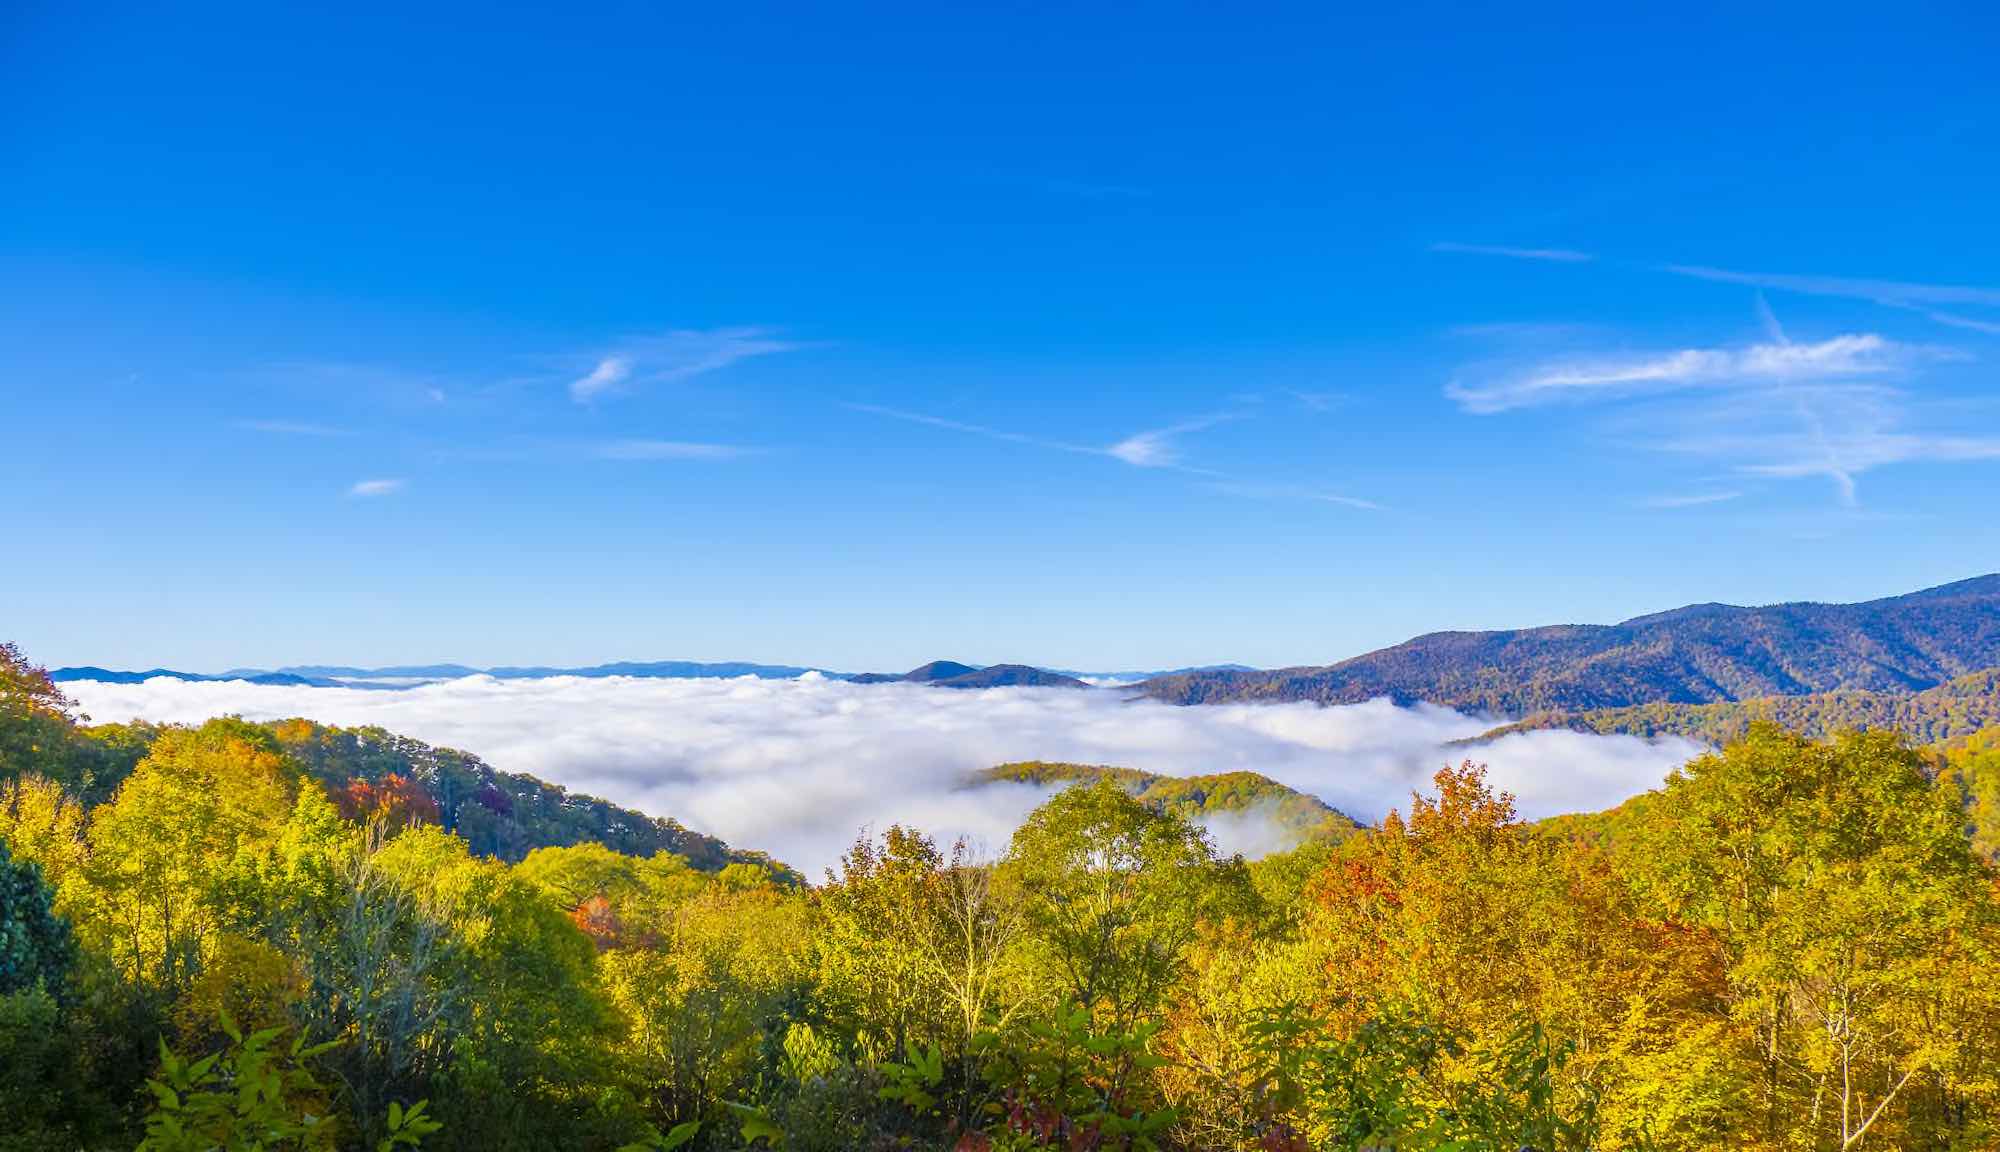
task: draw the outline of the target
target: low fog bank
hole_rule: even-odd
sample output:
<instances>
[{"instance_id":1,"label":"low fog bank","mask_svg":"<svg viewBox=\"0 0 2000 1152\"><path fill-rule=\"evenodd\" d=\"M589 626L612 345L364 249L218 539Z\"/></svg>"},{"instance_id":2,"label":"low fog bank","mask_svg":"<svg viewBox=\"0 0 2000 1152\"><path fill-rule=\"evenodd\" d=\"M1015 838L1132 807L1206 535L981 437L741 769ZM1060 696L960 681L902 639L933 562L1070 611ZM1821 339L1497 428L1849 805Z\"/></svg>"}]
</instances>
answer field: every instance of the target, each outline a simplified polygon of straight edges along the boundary
<instances>
[{"instance_id":1,"label":"low fog bank","mask_svg":"<svg viewBox=\"0 0 2000 1152\"><path fill-rule=\"evenodd\" d=\"M1016 785L965 789L965 774L1000 763L1032 759L1118 765L1171 775L1250 769L1309 793L1367 823L1402 805L1443 764L1470 756L1489 764L1495 785L1513 792L1527 818L1606 807L1659 784L1668 771L1700 750L1690 742L1553 731L1516 733L1470 751L1444 746L1486 730L1490 722L1435 706L1254 704L1179 707L1105 691L1023 688L949 691L908 684L857 685L811 675L797 680L544 679L499 681L482 675L394 692L160 680L130 686L77 681L63 686L95 721L195 722L226 713L261 720L301 716L341 726L371 725L477 754L499 769L522 772L681 822L745 848L763 849L817 876L864 827L914 824L945 840L962 834L998 849L1048 790ZM1280 846L1255 814L1210 825L1220 845L1256 853Z\"/></svg>"}]
</instances>

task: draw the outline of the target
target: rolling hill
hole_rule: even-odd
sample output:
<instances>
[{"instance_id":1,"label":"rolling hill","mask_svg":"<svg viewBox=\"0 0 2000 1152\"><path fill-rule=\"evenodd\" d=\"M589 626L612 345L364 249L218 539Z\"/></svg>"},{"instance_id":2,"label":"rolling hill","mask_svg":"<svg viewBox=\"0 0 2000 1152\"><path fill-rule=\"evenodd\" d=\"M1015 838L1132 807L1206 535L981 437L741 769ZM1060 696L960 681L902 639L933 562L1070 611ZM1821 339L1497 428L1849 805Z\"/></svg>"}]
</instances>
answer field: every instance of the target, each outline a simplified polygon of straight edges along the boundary
<instances>
[{"instance_id":1,"label":"rolling hill","mask_svg":"<svg viewBox=\"0 0 2000 1152\"><path fill-rule=\"evenodd\" d=\"M921 683L939 687L966 689L1012 686L1084 688L1091 686L1075 677L1030 666L1017 664L1002 664L980 667L949 661L934 661L902 674L865 673L848 678L854 683L873 684L902 682Z\"/></svg>"},{"instance_id":2,"label":"rolling hill","mask_svg":"<svg viewBox=\"0 0 2000 1152\"><path fill-rule=\"evenodd\" d=\"M2000 664L2000 575L1988 575L1901 596L1854 604L1793 603L1750 608L1718 604L1695 605L1608 625L1562 625L1507 631L1434 633L1332 665L1249 672L1222 670L1159 677L1135 686L1143 695L1177 704L1309 700L1327 704L1354 703L1385 696L1404 704L1421 701L1518 718L1547 711L1575 712L1650 704L1706 704L1830 692L1917 693Z\"/></svg>"},{"instance_id":3,"label":"rolling hill","mask_svg":"<svg viewBox=\"0 0 2000 1152\"><path fill-rule=\"evenodd\" d=\"M1114 781L1149 806L1196 819L1224 814L1264 813L1283 831L1302 840L1343 840L1360 830L1363 825L1311 795L1295 790L1259 774L1245 771L1182 777L1165 776L1123 767L1035 761L1002 764L974 775L971 786L1011 783L1046 785Z\"/></svg>"},{"instance_id":4,"label":"rolling hill","mask_svg":"<svg viewBox=\"0 0 2000 1152\"><path fill-rule=\"evenodd\" d=\"M58 668L49 674L52 681L57 683L92 682L123 684L139 684L151 679L162 678L194 682L240 681L269 686L338 686L337 680L285 671L236 670L214 675L199 674L161 668L138 671L111 670L92 666Z\"/></svg>"}]
</instances>

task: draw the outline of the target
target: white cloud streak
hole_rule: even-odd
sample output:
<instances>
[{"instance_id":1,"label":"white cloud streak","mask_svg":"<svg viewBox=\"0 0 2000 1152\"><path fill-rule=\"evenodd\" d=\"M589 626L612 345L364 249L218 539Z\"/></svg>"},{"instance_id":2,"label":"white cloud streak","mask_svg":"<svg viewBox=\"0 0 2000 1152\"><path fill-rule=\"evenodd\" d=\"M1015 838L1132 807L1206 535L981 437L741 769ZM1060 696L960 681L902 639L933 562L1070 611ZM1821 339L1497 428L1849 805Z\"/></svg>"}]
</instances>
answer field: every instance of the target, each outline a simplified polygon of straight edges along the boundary
<instances>
[{"instance_id":1,"label":"white cloud streak","mask_svg":"<svg viewBox=\"0 0 2000 1152\"><path fill-rule=\"evenodd\" d=\"M581 401L590 400L618 385L628 378L631 372L631 360L626 356L607 356L598 361L588 374L572 382L570 388L571 398Z\"/></svg>"},{"instance_id":2,"label":"white cloud streak","mask_svg":"<svg viewBox=\"0 0 2000 1152\"><path fill-rule=\"evenodd\" d=\"M1447 242L1438 242L1430 245L1429 251L1439 253L1464 254L1556 263L1592 263L1596 258L1593 254L1572 249L1523 247Z\"/></svg>"},{"instance_id":3,"label":"white cloud streak","mask_svg":"<svg viewBox=\"0 0 2000 1152\"><path fill-rule=\"evenodd\" d=\"M603 459L625 461L688 460L714 461L732 460L759 453L759 449L746 446L716 443L645 439L631 439L607 442L593 447L592 454Z\"/></svg>"},{"instance_id":4,"label":"white cloud streak","mask_svg":"<svg viewBox=\"0 0 2000 1152\"><path fill-rule=\"evenodd\" d=\"M1300 703L1182 707L1126 699L1116 690L1010 689L959 691L900 684L856 685L812 676L797 681L598 679L500 681L481 676L394 692L159 680L137 685L66 684L93 719L192 722L232 712L255 720L302 716L344 725L369 724L480 755L498 769L523 772L689 824L741 847L765 849L816 876L864 828L911 822L943 838L965 835L999 846L1045 793L1029 787L962 789L965 774L1011 760L1037 759L1122 765L1175 776L1242 769L1260 772L1371 822L1407 800L1442 765L1469 756L1490 763L1494 785L1514 792L1527 817L1602 808L1653 786L1697 749L1688 743L1562 732L1521 732L1468 752L1445 744L1482 732L1489 722L1436 707L1397 708L1386 701L1330 708ZM1258 831L1247 817L1244 827L1217 828L1217 837L1255 848Z\"/></svg>"},{"instance_id":5,"label":"white cloud streak","mask_svg":"<svg viewBox=\"0 0 2000 1152\"><path fill-rule=\"evenodd\" d=\"M1935 284L1863 278L1744 272L1699 265L1674 264L1665 266L1665 271L1691 278L1813 295L1852 298L1893 305L1934 304L1987 306L2000 307L2000 288Z\"/></svg>"},{"instance_id":6,"label":"white cloud streak","mask_svg":"<svg viewBox=\"0 0 2000 1152\"><path fill-rule=\"evenodd\" d=\"M1938 284L1863 278L1745 272L1698 265L1665 265L1664 271L1691 278L1808 295L1864 300L1878 305L1918 313L1940 325L1987 334L2000 334L2000 318L1970 316L1938 309L1937 305L1946 305L2000 308L2000 289L1976 286Z\"/></svg>"},{"instance_id":7,"label":"white cloud streak","mask_svg":"<svg viewBox=\"0 0 2000 1152\"><path fill-rule=\"evenodd\" d=\"M1886 375L1911 363L1916 350L1871 333L1841 335L1816 343L1769 342L1738 348L1695 348L1640 355L1582 359L1535 367L1524 374L1489 383L1469 385L1455 381L1446 387L1447 394L1469 413L1488 414L1553 403L1621 397L1689 388L1776 383Z\"/></svg>"},{"instance_id":8,"label":"white cloud streak","mask_svg":"<svg viewBox=\"0 0 2000 1152\"><path fill-rule=\"evenodd\" d=\"M1103 449L994 428L978 424L890 407L864 403L849 403L844 406L851 410L909 423L986 438L998 441L1084 455L1109 455Z\"/></svg>"},{"instance_id":9,"label":"white cloud streak","mask_svg":"<svg viewBox=\"0 0 2000 1152\"><path fill-rule=\"evenodd\" d=\"M800 345L780 338L766 328L735 327L709 330L678 330L630 340L589 359L587 372L571 381L568 392L577 403L588 403L622 391L648 385L674 383L719 370L746 359L788 351Z\"/></svg>"},{"instance_id":10,"label":"white cloud streak","mask_svg":"<svg viewBox=\"0 0 2000 1152\"><path fill-rule=\"evenodd\" d=\"M1652 497L1641 502L1642 507L1661 510L1683 509L1708 506L1736 500L1742 496L1741 492L1732 490Z\"/></svg>"},{"instance_id":11,"label":"white cloud streak","mask_svg":"<svg viewBox=\"0 0 2000 1152\"><path fill-rule=\"evenodd\" d=\"M1166 427L1139 432L1103 449L1105 454L1134 466L1148 468L1181 467L1177 438L1234 419L1234 414L1223 413L1202 417Z\"/></svg>"},{"instance_id":12,"label":"white cloud streak","mask_svg":"<svg viewBox=\"0 0 2000 1152\"><path fill-rule=\"evenodd\" d=\"M1974 318L1951 313L1928 310L1924 314L1934 322L1951 327L1988 334L2000 335L2000 321Z\"/></svg>"},{"instance_id":13,"label":"white cloud streak","mask_svg":"<svg viewBox=\"0 0 2000 1152\"><path fill-rule=\"evenodd\" d=\"M1386 507L1378 502L1330 491L1297 485L1235 480L1221 480L1206 485L1212 490L1231 495L1263 500L1322 503L1365 511L1387 511Z\"/></svg>"},{"instance_id":14,"label":"white cloud streak","mask_svg":"<svg viewBox=\"0 0 2000 1152\"><path fill-rule=\"evenodd\" d=\"M1176 438L1242 417L1240 413L1218 413L1135 434L1107 446L1087 445L1008 431L931 415L865 403L850 403L844 406L851 410L930 427L1049 450L1114 459L1133 467L1164 470L1206 479L1211 490L1260 498L1296 498L1364 510L1381 510L1381 505L1364 499L1300 486L1233 477L1219 471L1183 464Z\"/></svg>"},{"instance_id":15,"label":"white cloud streak","mask_svg":"<svg viewBox=\"0 0 2000 1152\"><path fill-rule=\"evenodd\" d=\"M1699 413L1683 414L1657 443L1667 451L1729 462L1739 474L1785 479L1821 477L1832 484L1841 505L1857 505L1858 477L1875 468L1917 462L1959 463L2000 459L2000 437L1942 433L1911 424L1912 401L1900 390L1886 385L1850 383L1846 384L1794 385L1779 389L1747 391L1719 399Z\"/></svg>"},{"instance_id":16,"label":"white cloud streak","mask_svg":"<svg viewBox=\"0 0 2000 1152\"><path fill-rule=\"evenodd\" d=\"M1139 433L1110 445L1105 451L1108 455L1137 467L1157 467L1178 463L1178 455L1165 430Z\"/></svg>"},{"instance_id":17,"label":"white cloud streak","mask_svg":"<svg viewBox=\"0 0 2000 1152\"><path fill-rule=\"evenodd\" d=\"M389 478L381 479L368 479L356 482L348 489L348 496L358 498L371 498L387 496L400 492L407 484L403 479Z\"/></svg>"},{"instance_id":18,"label":"white cloud streak","mask_svg":"<svg viewBox=\"0 0 2000 1152\"><path fill-rule=\"evenodd\" d=\"M1956 349L1891 341L1876 333L1849 333L1816 342L1792 341L1760 296L1759 318L1770 340L1736 347L1696 348L1635 355L1573 357L1544 362L1469 383L1455 379L1445 391L1466 412L1485 415L1563 404L1627 404L1624 428L1651 448L1716 461L1739 475L1789 479L1820 477L1831 483L1839 504L1858 504L1858 477L1874 468L1912 462L1964 462L2000 458L2000 437L1967 434L1940 421L1937 406L1912 397L1900 385L1925 363L1963 358ZM1653 507L1686 507L1719 501L1707 496L1678 504L1649 503Z\"/></svg>"}]
</instances>

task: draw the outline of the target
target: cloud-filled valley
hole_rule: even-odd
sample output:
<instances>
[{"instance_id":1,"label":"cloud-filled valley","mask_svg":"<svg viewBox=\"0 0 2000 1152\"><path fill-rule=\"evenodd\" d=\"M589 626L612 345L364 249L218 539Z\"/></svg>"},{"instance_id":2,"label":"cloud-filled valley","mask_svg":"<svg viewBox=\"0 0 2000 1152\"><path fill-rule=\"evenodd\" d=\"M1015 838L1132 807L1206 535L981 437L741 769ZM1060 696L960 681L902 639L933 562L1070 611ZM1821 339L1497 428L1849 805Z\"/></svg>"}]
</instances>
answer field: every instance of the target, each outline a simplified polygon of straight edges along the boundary
<instances>
[{"instance_id":1,"label":"cloud-filled valley","mask_svg":"<svg viewBox=\"0 0 2000 1152\"><path fill-rule=\"evenodd\" d=\"M396 691L155 680L131 685L80 682L64 686L95 721L195 722L224 713L264 720L297 716L345 726L371 725L477 754L500 770L522 772L684 823L741 847L766 850L816 876L863 827L911 822L943 838L966 835L997 848L1045 793L1023 786L962 787L965 774L1003 762L1032 759L1120 765L1172 776L1249 769L1316 796L1362 821L1373 821L1408 798L1441 765L1469 754L1447 743L1485 731L1489 721L1430 706L1399 708L1384 700L1334 708L1305 703L1178 706L1125 698L1122 692L1027 688L949 691L904 684L858 685L811 675L798 680L553 679L501 681L483 675ZM1686 742L1543 731L1510 735L1472 751L1529 817L1602 808L1651 787L1698 749ZM1214 828L1225 848L1260 846L1253 829Z\"/></svg>"}]
</instances>

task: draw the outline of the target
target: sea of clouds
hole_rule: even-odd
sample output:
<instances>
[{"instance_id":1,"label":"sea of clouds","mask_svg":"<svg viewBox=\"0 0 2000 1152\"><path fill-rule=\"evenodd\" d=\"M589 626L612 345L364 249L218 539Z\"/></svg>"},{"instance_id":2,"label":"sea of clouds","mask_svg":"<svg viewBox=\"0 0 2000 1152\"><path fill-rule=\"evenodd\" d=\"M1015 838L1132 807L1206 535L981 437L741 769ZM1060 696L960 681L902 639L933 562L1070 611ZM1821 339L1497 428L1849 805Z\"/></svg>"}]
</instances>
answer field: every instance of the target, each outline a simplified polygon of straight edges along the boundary
<instances>
[{"instance_id":1,"label":"sea of clouds","mask_svg":"<svg viewBox=\"0 0 2000 1152\"><path fill-rule=\"evenodd\" d=\"M524 772L688 825L740 847L763 849L816 877L862 829L912 823L945 840L963 836L997 849L1047 791L1023 786L963 788L966 774L1000 763L1032 759L1118 765L1175 776L1247 768L1309 793L1367 823L1402 805L1441 765L1469 757L1488 763L1492 782L1513 793L1524 817L1603 808L1654 786L1699 749L1688 742L1550 731L1516 734L1467 750L1446 745L1489 729L1492 721L1433 706L1252 704L1181 707L1130 698L1119 689L1014 688L951 690L908 684L857 685L812 674L798 680L585 678L498 680L483 675L396 691L155 680L133 685L80 682L63 685L94 721L194 722L229 713L257 720L300 716L341 726L375 725L428 742L472 752L501 770ZM1252 815L1210 825L1221 848L1254 854L1280 846L1270 825Z\"/></svg>"}]
</instances>

